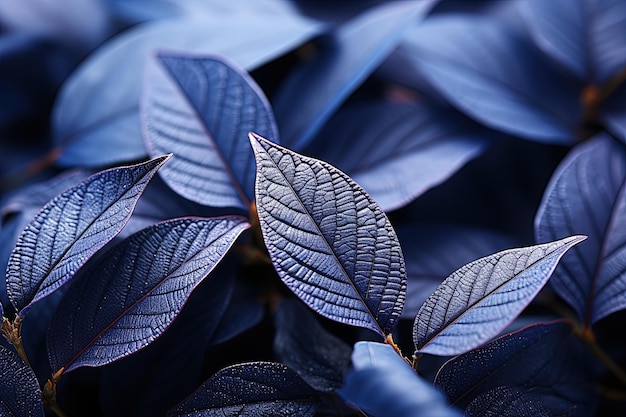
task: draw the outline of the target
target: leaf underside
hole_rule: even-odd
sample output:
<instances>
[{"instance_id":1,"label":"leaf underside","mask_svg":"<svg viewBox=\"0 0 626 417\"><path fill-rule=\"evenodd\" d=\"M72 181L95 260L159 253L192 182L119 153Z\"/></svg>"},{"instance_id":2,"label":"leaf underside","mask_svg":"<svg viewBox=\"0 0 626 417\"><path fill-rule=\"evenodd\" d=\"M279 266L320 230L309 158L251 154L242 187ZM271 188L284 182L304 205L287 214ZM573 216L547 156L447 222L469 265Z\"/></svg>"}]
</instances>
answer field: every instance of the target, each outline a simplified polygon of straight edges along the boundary
<instances>
[{"instance_id":1,"label":"leaf underside","mask_svg":"<svg viewBox=\"0 0 626 417\"><path fill-rule=\"evenodd\" d=\"M37 379L31 368L24 363L15 352L13 352L0 345L0 368L2 372L0 380L0 415L5 416L28 417L44 416L41 394Z\"/></svg>"}]
</instances>

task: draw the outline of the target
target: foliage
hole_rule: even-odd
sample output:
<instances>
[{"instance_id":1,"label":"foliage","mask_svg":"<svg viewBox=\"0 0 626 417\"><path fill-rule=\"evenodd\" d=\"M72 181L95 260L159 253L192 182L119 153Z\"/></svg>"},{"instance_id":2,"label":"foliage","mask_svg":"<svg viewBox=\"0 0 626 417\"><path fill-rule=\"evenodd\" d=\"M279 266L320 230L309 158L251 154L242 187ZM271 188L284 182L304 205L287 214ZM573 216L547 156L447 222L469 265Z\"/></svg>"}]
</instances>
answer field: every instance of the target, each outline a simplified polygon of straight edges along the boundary
<instances>
[{"instance_id":1,"label":"foliage","mask_svg":"<svg viewBox=\"0 0 626 417\"><path fill-rule=\"evenodd\" d=\"M626 5L622 0L490 0L463 2L445 0L326 2L271 0L207 1L27 0L15 6L0 5L0 151L1 222L0 258L7 275L0 292L2 323L0 414L23 416L461 416L561 416L622 415L626 410L626 343L622 334L626 305Z\"/></svg>"}]
</instances>

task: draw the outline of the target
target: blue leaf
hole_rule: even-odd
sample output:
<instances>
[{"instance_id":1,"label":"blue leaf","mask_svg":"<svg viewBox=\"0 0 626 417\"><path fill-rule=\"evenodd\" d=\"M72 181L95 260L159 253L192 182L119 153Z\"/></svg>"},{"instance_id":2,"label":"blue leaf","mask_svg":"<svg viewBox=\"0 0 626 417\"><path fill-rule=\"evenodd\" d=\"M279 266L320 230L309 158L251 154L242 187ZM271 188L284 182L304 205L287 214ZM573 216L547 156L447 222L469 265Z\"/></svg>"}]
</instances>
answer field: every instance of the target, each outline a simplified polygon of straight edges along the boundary
<instances>
[{"instance_id":1,"label":"blue leaf","mask_svg":"<svg viewBox=\"0 0 626 417\"><path fill-rule=\"evenodd\" d=\"M419 74L425 78L451 103L473 118L489 127L529 139L547 143L567 144L574 142L581 113L578 91L567 84L567 80L549 67L544 56L525 39L521 38L511 29L491 19L478 16L447 15L430 17L405 37L406 47L411 48L414 64Z\"/></svg>"},{"instance_id":2,"label":"blue leaf","mask_svg":"<svg viewBox=\"0 0 626 417\"><path fill-rule=\"evenodd\" d=\"M435 384L444 390L453 404L464 408L481 395L502 386L515 387L523 391L530 392L550 411L549 415L594 416L596 397L594 390L588 351L572 333L571 327L566 323L561 321L551 323L535 325L501 337L483 347L452 359L441 368L435 380Z\"/></svg>"},{"instance_id":3,"label":"blue leaf","mask_svg":"<svg viewBox=\"0 0 626 417\"><path fill-rule=\"evenodd\" d=\"M188 52L222 54L246 69L255 68L277 57L302 43L322 30L323 26L287 10L278 11L274 6L252 15L238 7L238 14L228 14L229 8L215 7L213 12L196 18L174 19L140 25L126 32L99 49L76 70L60 90L53 114L53 131L56 144L63 148L63 153L58 161L62 166L96 166L145 157L146 153L141 136L139 114L140 94L145 61L154 49L176 49Z\"/></svg>"},{"instance_id":4,"label":"blue leaf","mask_svg":"<svg viewBox=\"0 0 626 417\"><path fill-rule=\"evenodd\" d=\"M208 380L189 398L168 412L169 417L183 416L188 417L232 417L259 416L312 417L318 406L318 400L315 393L294 371L282 364L267 362L254 362L230 366L218 372Z\"/></svg>"},{"instance_id":5,"label":"blue leaf","mask_svg":"<svg viewBox=\"0 0 626 417\"><path fill-rule=\"evenodd\" d=\"M93 255L120 232L130 217L136 203L150 180L161 166L168 160L170 156L162 156L141 164L124 167L114 168L97 173L56 197L43 207L22 233L19 238L9 260L7 270L7 289L9 298L21 317L25 315L31 305L55 291L72 277L75 272Z\"/></svg>"},{"instance_id":6,"label":"blue leaf","mask_svg":"<svg viewBox=\"0 0 626 417\"><path fill-rule=\"evenodd\" d=\"M192 201L209 206L248 208L254 197L255 166L253 153L247 139L247 133L253 130L277 142L278 134L270 106L262 92L251 77L232 63L218 56L198 56L165 54L161 53L147 65L146 85L143 99L142 120L147 148L150 155L159 155L166 149L177 156L159 173L165 182L177 193Z\"/></svg>"},{"instance_id":7,"label":"blue leaf","mask_svg":"<svg viewBox=\"0 0 626 417\"><path fill-rule=\"evenodd\" d=\"M368 328L384 336L394 329L402 309L405 297L406 281L403 256L395 232L389 221L378 205L355 183L345 174L327 163L303 156L251 133L250 138L255 154L257 165L256 189L258 214L264 240L275 268L285 284L313 310L330 319L350 325Z\"/></svg>"},{"instance_id":8,"label":"blue leaf","mask_svg":"<svg viewBox=\"0 0 626 417\"><path fill-rule=\"evenodd\" d=\"M404 206L431 188L443 182L470 160L480 155L485 147L487 132L479 130L467 120L450 111L441 111L425 105L417 106L405 103L376 102L353 107L340 112L328 123L307 153L311 153L323 160L341 169L369 193L385 212Z\"/></svg>"},{"instance_id":9,"label":"blue leaf","mask_svg":"<svg viewBox=\"0 0 626 417\"><path fill-rule=\"evenodd\" d=\"M521 389L517 387L501 386L485 392L474 399L466 409L465 412L468 417L502 416L513 417L551 417L552 415L542 402L532 393Z\"/></svg>"},{"instance_id":10,"label":"blue leaf","mask_svg":"<svg viewBox=\"0 0 626 417\"><path fill-rule=\"evenodd\" d=\"M62 368L67 372L82 366L100 366L114 361L135 352L151 343L167 329L185 304L190 293L215 267L248 224L244 218L234 216L212 219L190 218L176 219L156 224L131 236L88 267L67 291L53 317L48 338L48 352L51 366L56 371Z\"/></svg>"},{"instance_id":11,"label":"blue leaf","mask_svg":"<svg viewBox=\"0 0 626 417\"><path fill-rule=\"evenodd\" d=\"M430 384L420 378L406 362L390 345L372 342L356 342L352 356L353 370L349 373L339 393L344 400L349 404L373 417L401 416L406 417L461 417L462 413L448 406L442 393L433 388Z\"/></svg>"},{"instance_id":12,"label":"blue leaf","mask_svg":"<svg viewBox=\"0 0 626 417\"><path fill-rule=\"evenodd\" d=\"M533 0L519 3L525 13L526 23L538 45L549 55L561 63L581 81L595 85L600 85L625 68L626 44L626 3L621 0Z\"/></svg>"},{"instance_id":13,"label":"blue leaf","mask_svg":"<svg viewBox=\"0 0 626 417\"><path fill-rule=\"evenodd\" d=\"M445 356L457 355L478 347L501 332L531 301L548 280L560 259L568 249L585 239L585 236L572 236L561 240L539 245L503 251L474 261L462 267L449 276L426 301L415 318L413 333L416 355L426 353Z\"/></svg>"},{"instance_id":14,"label":"blue leaf","mask_svg":"<svg viewBox=\"0 0 626 417\"><path fill-rule=\"evenodd\" d=\"M417 22L419 16L427 12L433 4L432 0L417 2L393 2L377 6L342 24L324 38L320 45L322 49L315 57L302 64L285 80L273 101L280 132L284 142L289 148L302 149L309 143L325 122L341 104L375 69L397 45L403 32L409 25Z\"/></svg>"},{"instance_id":15,"label":"blue leaf","mask_svg":"<svg viewBox=\"0 0 626 417\"><path fill-rule=\"evenodd\" d=\"M574 248L557 269L551 284L555 291L569 303L577 313L580 320L588 325L626 307L626 236L623 231L626 226L626 148L604 133L573 148L557 169L547 187L536 217L536 235L538 241L550 240L574 233L588 234L589 239L583 248Z\"/></svg>"},{"instance_id":16,"label":"blue leaf","mask_svg":"<svg viewBox=\"0 0 626 417\"><path fill-rule=\"evenodd\" d=\"M626 106L623 104L626 103L626 82L623 82L621 86L601 105L600 114L601 121L605 124L607 130L623 142L626 142Z\"/></svg>"},{"instance_id":17,"label":"blue leaf","mask_svg":"<svg viewBox=\"0 0 626 417\"><path fill-rule=\"evenodd\" d=\"M0 415L4 416L19 417L27 417L44 416L41 394L37 379L31 368L24 363L15 353L1 346L0 347L0 369L2 369L2 378L0 378Z\"/></svg>"}]
</instances>

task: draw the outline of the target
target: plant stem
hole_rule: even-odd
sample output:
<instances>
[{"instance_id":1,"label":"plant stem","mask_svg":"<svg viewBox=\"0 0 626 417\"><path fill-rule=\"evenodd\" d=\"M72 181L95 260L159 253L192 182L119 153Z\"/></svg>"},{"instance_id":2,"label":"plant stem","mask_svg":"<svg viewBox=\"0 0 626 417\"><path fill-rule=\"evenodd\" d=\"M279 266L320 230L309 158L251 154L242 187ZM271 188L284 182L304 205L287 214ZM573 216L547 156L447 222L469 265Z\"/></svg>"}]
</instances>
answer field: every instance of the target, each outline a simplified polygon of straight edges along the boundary
<instances>
[{"instance_id":1,"label":"plant stem","mask_svg":"<svg viewBox=\"0 0 626 417\"><path fill-rule=\"evenodd\" d=\"M47 381L42 390L42 397L44 406L53 412L59 417L68 417L58 405L56 401L56 391L57 385L62 375L64 368L62 368L52 375L52 378Z\"/></svg>"},{"instance_id":2,"label":"plant stem","mask_svg":"<svg viewBox=\"0 0 626 417\"><path fill-rule=\"evenodd\" d=\"M590 348L593 353L606 367L616 377L626 386L626 373L597 343L594 332L588 327L585 327L576 331L577 336Z\"/></svg>"},{"instance_id":3,"label":"plant stem","mask_svg":"<svg viewBox=\"0 0 626 417\"><path fill-rule=\"evenodd\" d=\"M391 333L385 337L385 343L391 345L399 356L403 358L409 365L412 365L412 363L408 358L404 356L400 349L394 341Z\"/></svg>"},{"instance_id":4,"label":"plant stem","mask_svg":"<svg viewBox=\"0 0 626 417\"><path fill-rule=\"evenodd\" d=\"M12 324L8 318L4 317L2 319L1 331L5 338L16 350L21 359L29 366L31 365L28 360L27 355L22 343L21 332L22 318L19 316L17 316Z\"/></svg>"}]
</instances>

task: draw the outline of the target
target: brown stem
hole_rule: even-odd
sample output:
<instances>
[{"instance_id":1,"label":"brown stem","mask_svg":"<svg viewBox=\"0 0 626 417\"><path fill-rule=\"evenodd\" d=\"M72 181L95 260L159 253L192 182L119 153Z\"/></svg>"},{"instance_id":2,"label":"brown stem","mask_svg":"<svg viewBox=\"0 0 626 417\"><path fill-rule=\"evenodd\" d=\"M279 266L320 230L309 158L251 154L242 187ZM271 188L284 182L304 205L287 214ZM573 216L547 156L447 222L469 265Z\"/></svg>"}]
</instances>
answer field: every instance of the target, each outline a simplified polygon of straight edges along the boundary
<instances>
[{"instance_id":1,"label":"brown stem","mask_svg":"<svg viewBox=\"0 0 626 417\"><path fill-rule=\"evenodd\" d=\"M47 381L42 390L42 397L44 406L52 411L59 417L68 417L58 405L56 401L56 391L57 385L59 381L64 370L62 367L60 370L53 374L52 378Z\"/></svg>"},{"instance_id":2,"label":"brown stem","mask_svg":"<svg viewBox=\"0 0 626 417\"><path fill-rule=\"evenodd\" d=\"M26 365L30 366L27 355L22 343L21 330L22 322L22 318L19 316L17 316L13 323L5 317L2 318L2 322L1 329L2 333L7 341L13 346L20 357L25 363Z\"/></svg>"}]
</instances>

